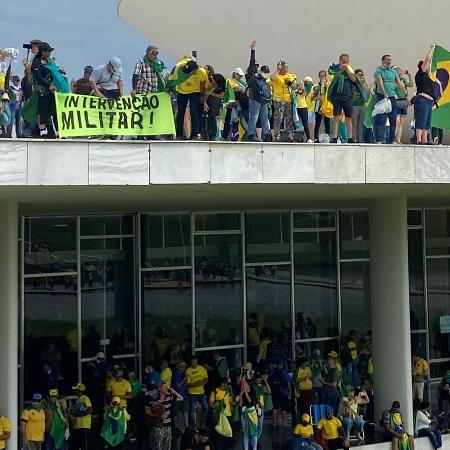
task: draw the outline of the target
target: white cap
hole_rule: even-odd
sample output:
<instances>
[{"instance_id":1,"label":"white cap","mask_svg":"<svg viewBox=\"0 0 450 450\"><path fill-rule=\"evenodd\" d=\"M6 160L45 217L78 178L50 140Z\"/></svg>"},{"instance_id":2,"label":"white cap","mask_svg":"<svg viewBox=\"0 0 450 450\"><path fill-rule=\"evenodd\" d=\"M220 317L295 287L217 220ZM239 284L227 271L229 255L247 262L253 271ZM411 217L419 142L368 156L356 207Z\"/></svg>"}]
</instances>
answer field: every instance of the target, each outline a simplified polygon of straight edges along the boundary
<instances>
[{"instance_id":1,"label":"white cap","mask_svg":"<svg viewBox=\"0 0 450 450\"><path fill-rule=\"evenodd\" d=\"M109 60L109 64L115 69L113 70L119 74L123 73L122 72L122 63L119 57L114 56Z\"/></svg>"},{"instance_id":2,"label":"white cap","mask_svg":"<svg viewBox=\"0 0 450 450\"><path fill-rule=\"evenodd\" d=\"M234 73L235 73L241 76L244 76L245 74L242 68L238 67L234 69L233 72Z\"/></svg>"}]
</instances>

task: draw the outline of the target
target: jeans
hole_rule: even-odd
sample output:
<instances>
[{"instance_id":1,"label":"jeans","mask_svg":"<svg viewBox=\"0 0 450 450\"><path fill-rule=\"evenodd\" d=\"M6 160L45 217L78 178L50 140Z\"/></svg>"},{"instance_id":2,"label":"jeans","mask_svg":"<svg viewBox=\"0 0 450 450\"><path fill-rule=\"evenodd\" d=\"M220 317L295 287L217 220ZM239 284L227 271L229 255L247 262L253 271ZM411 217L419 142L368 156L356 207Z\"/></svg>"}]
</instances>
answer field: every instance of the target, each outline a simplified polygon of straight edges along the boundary
<instances>
[{"instance_id":1,"label":"jeans","mask_svg":"<svg viewBox=\"0 0 450 450\"><path fill-rule=\"evenodd\" d=\"M177 98L177 105L178 107L176 121L176 133L178 138L184 138L184 119L186 110L188 102L190 107L191 123L191 138L196 138L200 132L201 111L200 92L188 94L182 94L178 93Z\"/></svg>"},{"instance_id":2,"label":"jeans","mask_svg":"<svg viewBox=\"0 0 450 450\"><path fill-rule=\"evenodd\" d=\"M196 406L198 402L201 406L202 412L201 426L206 426L208 413L208 409L209 409L207 400L205 394L199 394L197 395L189 394L189 426L192 431L194 431L196 427Z\"/></svg>"},{"instance_id":3,"label":"jeans","mask_svg":"<svg viewBox=\"0 0 450 450\"><path fill-rule=\"evenodd\" d=\"M261 103L253 99L249 99L249 112L248 135L252 136L256 135L256 125L259 117L260 119L263 135L270 135L270 126L268 114L268 103Z\"/></svg>"},{"instance_id":4,"label":"jeans","mask_svg":"<svg viewBox=\"0 0 450 450\"><path fill-rule=\"evenodd\" d=\"M358 387L360 384L360 379L358 371L358 367L359 359L357 358L351 362L346 364L346 383L351 385L354 387Z\"/></svg>"},{"instance_id":5,"label":"jeans","mask_svg":"<svg viewBox=\"0 0 450 450\"><path fill-rule=\"evenodd\" d=\"M350 418L344 416L343 421L343 428L348 434L354 425L357 433L362 433L364 429L364 420L360 417L358 417L354 420Z\"/></svg>"},{"instance_id":6,"label":"jeans","mask_svg":"<svg viewBox=\"0 0 450 450\"><path fill-rule=\"evenodd\" d=\"M54 442L53 438L48 434L47 433L45 437L44 446L45 450L66 450L67 447L66 442L65 440L60 448L56 448Z\"/></svg>"},{"instance_id":7,"label":"jeans","mask_svg":"<svg viewBox=\"0 0 450 450\"><path fill-rule=\"evenodd\" d=\"M378 114L374 117L374 134L375 142L379 142L392 144L395 138L396 122L397 117L397 113L396 102L394 97L388 97L392 105L392 109L390 113ZM386 122L389 118L389 138L386 142L385 137L385 132ZM384 99L384 96L380 94L377 94L377 101Z\"/></svg>"},{"instance_id":8,"label":"jeans","mask_svg":"<svg viewBox=\"0 0 450 450\"><path fill-rule=\"evenodd\" d=\"M261 414L258 418L258 433L257 437L258 441L259 441L263 431L264 417L264 411L261 407Z\"/></svg>"},{"instance_id":9,"label":"jeans","mask_svg":"<svg viewBox=\"0 0 450 450\"><path fill-rule=\"evenodd\" d=\"M414 106L414 110L415 128L421 130L429 130L431 126L431 119L432 113L433 101L421 95L417 95L415 99Z\"/></svg>"},{"instance_id":10,"label":"jeans","mask_svg":"<svg viewBox=\"0 0 450 450\"><path fill-rule=\"evenodd\" d=\"M249 443L250 441L253 450L257 450L258 435L254 436L251 439L248 432L248 426L246 420L246 419L243 414L241 417L241 422L243 433L243 438L244 450L249 450Z\"/></svg>"},{"instance_id":11,"label":"jeans","mask_svg":"<svg viewBox=\"0 0 450 450\"><path fill-rule=\"evenodd\" d=\"M22 137L22 125L21 114L21 110L16 110L18 111L11 111L11 121L7 129L7 135L8 137L12 137L13 125L15 125L16 133L16 137L18 138Z\"/></svg>"},{"instance_id":12,"label":"jeans","mask_svg":"<svg viewBox=\"0 0 450 450\"><path fill-rule=\"evenodd\" d=\"M432 431L431 429L427 428L422 428L418 430L418 436L421 437L429 437L429 438L434 449L438 449L438 448L442 447L442 443L441 432L438 430Z\"/></svg>"}]
</instances>

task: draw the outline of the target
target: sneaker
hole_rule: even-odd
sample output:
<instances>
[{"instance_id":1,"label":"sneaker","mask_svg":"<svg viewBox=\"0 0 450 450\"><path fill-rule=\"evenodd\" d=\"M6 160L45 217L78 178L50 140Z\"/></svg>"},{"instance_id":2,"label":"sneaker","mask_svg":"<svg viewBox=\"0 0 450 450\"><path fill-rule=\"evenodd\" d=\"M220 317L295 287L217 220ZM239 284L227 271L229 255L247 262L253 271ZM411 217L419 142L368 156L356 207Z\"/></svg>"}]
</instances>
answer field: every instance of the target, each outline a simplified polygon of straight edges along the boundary
<instances>
[{"instance_id":1,"label":"sneaker","mask_svg":"<svg viewBox=\"0 0 450 450\"><path fill-rule=\"evenodd\" d=\"M43 137L48 135L48 131L45 127L45 129L41 129L40 132L40 136Z\"/></svg>"},{"instance_id":2,"label":"sneaker","mask_svg":"<svg viewBox=\"0 0 450 450\"><path fill-rule=\"evenodd\" d=\"M310 139L309 140L308 138L307 143L314 143L314 141Z\"/></svg>"},{"instance_id":3,"label":"sneaker","mask_svg":"<svg viewBox=\"0 0 450 450\"><path fill-rule=\"evenodd\" d=\"M439 145L439 137L435 137L433 141L434 145Z\"/></svg>"}]
</instances>

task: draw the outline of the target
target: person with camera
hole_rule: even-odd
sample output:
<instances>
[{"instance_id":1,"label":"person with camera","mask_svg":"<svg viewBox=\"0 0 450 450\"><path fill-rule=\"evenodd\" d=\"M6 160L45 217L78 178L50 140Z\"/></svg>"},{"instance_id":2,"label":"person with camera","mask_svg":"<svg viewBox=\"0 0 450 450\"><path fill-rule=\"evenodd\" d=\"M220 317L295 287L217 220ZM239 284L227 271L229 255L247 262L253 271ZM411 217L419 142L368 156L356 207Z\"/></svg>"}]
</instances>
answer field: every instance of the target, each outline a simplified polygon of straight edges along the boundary
<instances>
[{"instance_id":1,"label":"person with camera","mask_svg":"<svg viewBox=\"0 0 450 450\"><path fill-rule=\"evenodd\" d=\"M366 392L358 388L352 388L349 392L347 396L342 398L340 407L341 411L343 426L345 433L346 439L350 439L350 433L352 428L355 427L358 439L358 445L364 445L364 420L360 413L360 409L362 410L370 401Z\"/></svg>"},{"instance_id":2,"label":"person with camera","mask_svg":"<svg viewBox=\"0 0 450 450\"><path fill-rule=\"evenodd\" d=\"M39 51L39 46L42 42L42 41L38 39L34 39L27 43L23 44L23 48L27 50L27 57L23 59L23 65L27 75L30 76L31 74L31 66L35 57ZM30 54L31 52L31 56L30 58Z\"/></svg>"},{"instance_id":3,"label":"person with camera","mask_svg":"<svg viewBox=\"0 0 450 450\"><path fill-rule=\"evenodd\" d=\"M114 56L105 64L98 66L92 73L89 79L91 88L95 96L100 97L100 98L105 97L109 99L116 99L122 96L124 85L122 77L122 63L119 57Z\"/></svg>"},{"instance_id":4,"label":"person with camera","mask_svg":"<svg viewBox=\"0 0 450 450\"><path fill-rule=\"evenodd\" d=\"M434 430L430 429L432 424L437 424L437 420L435 417L431 416L428 410L430 406L430 403L426 401L423 401L419 404L416 416L416 424L415 422L417 437L428 437L432 445L435 450L442 448L442 442L441 431L437 426Z\"/></svg>"},{"instance_id":5,"label":"person with camera","mask_svg":"<svg viewBox=\"0 0 450 450\"><path fill-rule=\"evenodd\" d=\"M256 48L256 41L253 41L250 46L251 52L249 66L246 73L246 79L248 84L249 96L249 112L248 135L248 141L259 141L256 135L256 127L259 118L261 124L262 132L261 140L265 142L271 141L269 114L269 106L272 100L272 93L270 85L268 82L269 74L269 68L263 65L260 70L256 60L255 52Z\"/></svg>"},{"instance_id":6,"label":"person with camera","mask_svg":"<svg viewBox=\"0 0 450 450\"><path fill-rule=\"evenodd\" d=\"M281 141L281 124L284 120L284 128L288 133L288 141L294 141L294 133L293 110L292 99L295 94L296 75L288 72L288 64L284 61L280 61L277 65L277 69L270 77L273 93L274 121L273 128L273 135L274 141Z\"/></svg>"}]
</instances>

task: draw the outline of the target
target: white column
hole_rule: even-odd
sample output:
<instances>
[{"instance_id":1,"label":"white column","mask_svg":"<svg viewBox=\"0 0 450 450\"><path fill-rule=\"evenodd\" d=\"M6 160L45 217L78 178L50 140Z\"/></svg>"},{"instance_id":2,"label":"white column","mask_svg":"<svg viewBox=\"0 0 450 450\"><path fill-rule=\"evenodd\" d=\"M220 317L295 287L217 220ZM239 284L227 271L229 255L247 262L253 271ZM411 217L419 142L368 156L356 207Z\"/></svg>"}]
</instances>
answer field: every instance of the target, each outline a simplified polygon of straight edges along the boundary
<instances>
[{"instance_id":1,"label":"white column","mask_svg":"<svg viewBox=\"0 0 450 450\"><path fill-rule=\"evenodd\" d=\"M0 370L0 414L9 418L12 426L12 433L10 441L7 445L7 449L18 449L18 434L18 355L19 347L18 340L19 326L18 269L18 229L17 202L0 202L0 340L2 344Z\"/></svg>"},{"instance_id":2,"label":"white column","mask_svg":"<svg viewBox=\"0 0 450 450\"><path fill-rule=\"evenodd\" d=\"M400 401L404 420L408 432L413 434L413 417L411 363L408 255L407 204L404 196L372 200L370 208L371 301L373 344L375 412L377 419L381 412L390 408L393 401Z\"/></svg>"}]
</instances>

